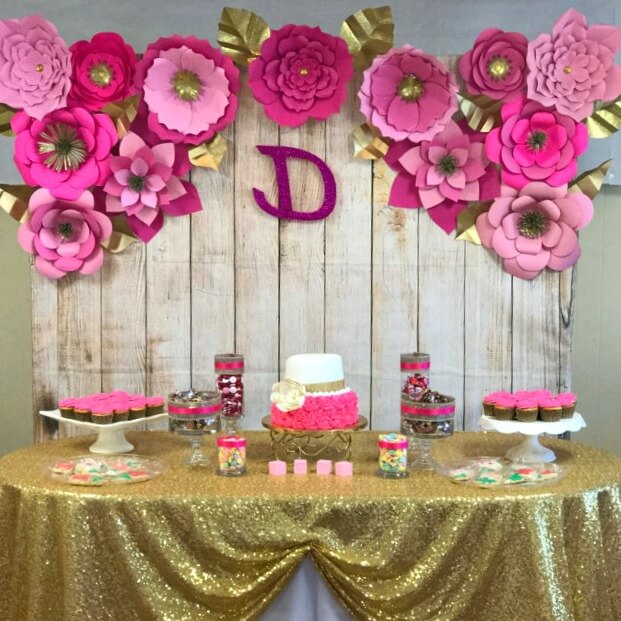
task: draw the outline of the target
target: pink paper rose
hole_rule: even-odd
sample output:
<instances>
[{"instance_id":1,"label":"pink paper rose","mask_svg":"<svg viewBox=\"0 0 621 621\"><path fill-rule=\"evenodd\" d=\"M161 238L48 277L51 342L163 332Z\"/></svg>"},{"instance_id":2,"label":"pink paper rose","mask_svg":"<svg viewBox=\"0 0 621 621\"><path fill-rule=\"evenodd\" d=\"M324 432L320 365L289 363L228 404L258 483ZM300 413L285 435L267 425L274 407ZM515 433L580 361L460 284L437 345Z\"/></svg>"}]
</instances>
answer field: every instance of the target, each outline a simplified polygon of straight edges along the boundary
<instances>
[{"instance_id":1,"label":"pink paper rose","mask_svg":"<svg viewBox=\"0 0 621 621\"><path fill-rule=\"evenodd\" d=\"M517 277L528 280L535 278L546 267L558 271L567 269L576 263L580 255L580 249L576 232L586 226L592 218L593 210L591 199L579 192L567 192L567 186L554 187L542 182L532 182L518 190L509 186L502 186L500 197L495 200L488 212L480 215L477 220L476 226L483 245L495 251L503 260L505 270Z\"/></svg>"},{"instance_id":2,"label":"pink paper rose","mask_svg":"<svg viewBox=\"0 0 621 621\"><path fill-rule=\"evenodd\" d=\"M358 94L360 100L362 113L384 136L397 140L407 139L413 142L429 140L444 129L457 109L456 93L457 87L454 78L436 58L406 44L383 55L376 56L372 64L364 73L363 83Z\"/></svg>"},{"instance_id":3,"label":"pink paper rose","mask_svg":"<svg viewBox=\"0 0 621 621\"><path fill-rule=\"evenodd\" d=\"M472 49L467 52L460 58L459 65L460 72L465 82L467 91L473 94L482 94L493 99L510 101L524 92L526 87L526 55L528 43L528 39L520 33L514 32L505 32L496 28L489 28L479 34Z\"/></svg>"},{"instance_id":4,"label":"pink paper rose","mask_svg":"<svg viewBox=\"0 0 621 621\"><path fill-rule=\"evenodd\" d=\"M442 132L435 135L431 141L424 141L417 145L408 141L396 142L392 144L385 158L388 164L398 173L392 185L389 200L391 206L413 208L424 207L434 222L449 234L455 229L459 213L466 208L469 201L490 200L498 195L500 187L497 170L491 165L485 154L483 135L474 133L469 130L463 131L457 123L450 121Z\"/></svg>"},{"instance_id":5,"label":"pink paper rose","mask_svg":"<svg viewBox=\"0 0 621 621\"><path fill-rule=\"evenodd\" d=\"M56 198L46 189L38 189L31 197L29 203L29 220L19 226L18 233L18 242L25 251L36 256L35 267L40 273L49 278L58 279L70 272L78 272L82 274L92 274L101 267L103 260L103 251L99 243L107 241L112 233L112 225L110 219L104 214L95 210L93 195L88 191L83 192L75 201L70 202Z\"/></svg>"},{"instance_id":6,"label":"pink paper rose","mask_svg":"<svg viewBox=\"0 0 621 621\"><path fill-rule=\"evenodd\" d=\"M0 20L0 101L12 107L24 110L31 116L39 120L52 111L65 106L70 87L71 63L70 52L54 25L37 14L19 19Z\"/></svg>"},{"instance_id":7,"label":"pink paper rose","mask_svg":"<svg viewBox=\"0 0 621 621\"><path fill-rule=\"evenodd\" d=\"M529 72L528 79L528 97L553 108L579 122L594 112L594 103L599 100L612 101L621 94L621 67L614 65L614 59L621 46L621 29L610 25L588 26L585 16L575 9L569 9L555 23L552 34L542 34L529 44L527 58Z\"/></svg>"},{"instance_id":8,"label":"pink paper rose","mask_svg":"<svg viewBox=\"0 0 621 621\"><path fill-rule=\"evenodd\" d=\"M136 62L136 54L132 47L126 43L120 35L110 32L95 34L90 41L82 40L75 43L70 48L72 55L72 87L68 97L71 104L81 105L92 110L98 110L108 103L122 100L128 96L132 87Z\"/></svg>"},{"instance_id":9,"label":"pink paper rose","mask_svg":"<svg viewBox=\"0 0 621 621\"><path fill-rule=\"evenodd\" d=\"M198 193L192 184L177 177L181 170L175 161L175 144L168 142L149 147L137 134L130 132L120 141L119 156L112 156L110 162L112 173L104 188L106 195L106 211L110 213L125 213L129 224L134 233L145 242L150 241L163 225L163 213L173 217L197 212L202 209Z\"/></svg>"},{"instance_id":10,"label":"pink paper rose","mask_svg":"<svg viewBox=\"0 0 621 621\"><path fill-rule=\"evenodd\" d=\"M552 186L560 186L570 181L577 174L577 157L585 151L588 145L588 132L585 125L545 107L539 103L521 98L503 106L501 112L503 127L493 129L487 136L486 143L487 155L491 161L501 164L503 182L519 189L532 181L545 181Z\"/></svg>"},{"instance_id":11,"label":"pink paper rose","mask_svg":"<svg viewBox=\"0 0 621 621\"><path fill-rule=\"evenodd\" d=\"M148 46L143 57L136 66L135 87L140 91L144 91L144 101L148 109L147 127L162 140L196 145L210 139L234 120L238 104L239 82L239 72L232 60L210 45L208 41L191 36L184 38L176 35L168 38L161 38Z\"/></svg>"},{"instance_id":12,"label":"pink paper rose","mask_svg":"<svg viewBox=\"0 0 621 621\"><path fill-rule=\"evenodd\" d=\"M16 135L14 150L14 161L27 184L47 188L56 197L71 200L77 199L83 191L93 185L102 185L109 174L109 155L118 138L113 122L106 114L92 113L80 106L53 111L40 120L31 119L25 112L16 112L11 121L11 126Z\"/></svg>"},{"instance_id":13,"label":"pink paper rose","mask_svg":"<svg viewBox=\"0 0 621 621\"><path fill-rule=\"evenodd\" d=\"M353 61L344 40L321 31L318 27L298 26L289 24L278 30L272 31L268 39L261 45L261 55L249 65L249 85L255 98L263 104L267 116L281 125L296 127L310 119L323 120L338 112L347 97L347 86L353 74Z\"/></svg>"}]
</instances>

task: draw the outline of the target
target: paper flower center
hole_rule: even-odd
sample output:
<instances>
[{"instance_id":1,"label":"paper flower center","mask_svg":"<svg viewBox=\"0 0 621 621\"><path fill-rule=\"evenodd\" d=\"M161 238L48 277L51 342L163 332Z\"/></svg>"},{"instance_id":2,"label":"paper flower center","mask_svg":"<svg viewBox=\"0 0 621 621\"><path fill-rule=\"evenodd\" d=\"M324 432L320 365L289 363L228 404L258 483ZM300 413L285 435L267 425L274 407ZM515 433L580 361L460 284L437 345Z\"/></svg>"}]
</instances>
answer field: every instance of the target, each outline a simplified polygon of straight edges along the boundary
<instances>
[{"instance_id":1,"label":"paper flower center","mask_svg":"<svg viewBox=\"0 0 621 621\"><path fill-rule=\"evenodd\" d=\"M304 76L308 75L309 71L307 68L301 68L299 72L300 75Z\"/></svg>"},{"instance_id":2,"label":"paper flower center","mask_svg":"<svg viewBox=\"0 0 621 621\"><path fill-rule=\"evenodd\" d=\"M400 97L405 101L411 102L415 101L421 97L424 91L424 87L423 82L414 75L406 75L400 80L397 90Z\"/></svg>"},{"instance_id":3,"label":"paper flower center","mask_svg":"<svg viewBox=\"0 0 621 621\"><path fill-rule=\"evenodd\" d=\"M570 66L565 66L563 69L564 73L569 74L572 72L572 67Z\"/></svg>"},{"instance_id":4,"label":"paper flower center","mask_svg":"<svg viewBox=\"0 0 621 621\"><path fill-rule=\"evenodd\" d=\"M527 142L530 149L534 151L541 151L546 145L548 137L546 133L542 131L533 131L528 137Z\"/></svg>"},{"instance_id":5,"label":"paper flower center","mask_svg":"<svg viewBox=\"0 0 621 621\"><path fill-rule=\"evenodd\" d=\"M103 62L92 65L89 72L89 77L94 84L100 87L108 86L113 78L114 74L110 66Z\"/></svg>"},{"instance_id":6,"label":"paper flower center","mask_svg":"<svg viewBox=\"0 0 621 621\"><path fill-rule=\"evenodd\" d=\"M57 232L58 236L64 239L69 239L73 236L74 230L73 225L69 222L63 222L58 224L57 228Z\"/></svg>"},{"instance_id":7,"label":"paper flower center","mask_svg":"<svg viewBox=\"0 0 621 621\"><path fill-rule=\"evenodd\" d=\"M143 190L145 183L144 177L136 175L134 175L129 178L128 184L129 188L137 192L139 192Z\"/></svg>"},{"instance_id":8,"label":"paper flower center","mask_svg":"<svg viewBox=\"0 0 621 621\"><path fill-rule=\"evenodd\" d=\"M39 153L48 155L44 158L44 163L48 168L53 169L57 172L77 169L86 161L87 152L85 143L81 140L75 127L62 123L51 123L46 128L39 136L38 149Z\"/></svg>"},{"instance_id":9,"label":"paper flower center","mask_svg":"<svg viewBox=\"0 0 621 621\"><path fill-rule=\"evenodd\" d=\"M36 71L40 73L43 72L44 68L44 67L40 62L36 67Z\"/></svg>"},{"instance_id":10,"label":"paper flower center","mask_svg":"<svg viewBox=\"0 0 621 621\"><path fill-rule=\"evenodd\" d=\"M454 173L457 169L457 162L455 158L451 155L444 155L438 163L438 167L441 173L448 177Z\"/></svg>"},{"instance_id":11,"label":"paper flower center","mask_svg":"<svg viewBox=\"0 0 621 621\"><path fill-rule=\"evenodd\" d=\"M541 237L546 231L548 226L548 222L545 216L540 211L530 211L523 214L519 220L518 225L518 229L521 235L527 238L533 239Z\"/></svg>"},{"instance_id":12,"label":"paper flower center","mask_svg":"<svg viewBox=\"0 0 621 621\"><path fill-rule=\"evenodd\" d=\"M201 82L196 73L186 70L180 70L172 77L172 85L178 97L182 100L188 102L196 101L200 95Z\"/></svg>"},{"instance_id":13,"label":"paper flower center","mask_svg":"<svg viewBox=\"0 0 621 621\"><path fill-rule=\"evenodd\" d=\"M488 64L488 72L492 79L499 81L505 78L509 72L510 68L510 63L506 58L499 56L492 58Z\"/></svg>"}]
</instances>

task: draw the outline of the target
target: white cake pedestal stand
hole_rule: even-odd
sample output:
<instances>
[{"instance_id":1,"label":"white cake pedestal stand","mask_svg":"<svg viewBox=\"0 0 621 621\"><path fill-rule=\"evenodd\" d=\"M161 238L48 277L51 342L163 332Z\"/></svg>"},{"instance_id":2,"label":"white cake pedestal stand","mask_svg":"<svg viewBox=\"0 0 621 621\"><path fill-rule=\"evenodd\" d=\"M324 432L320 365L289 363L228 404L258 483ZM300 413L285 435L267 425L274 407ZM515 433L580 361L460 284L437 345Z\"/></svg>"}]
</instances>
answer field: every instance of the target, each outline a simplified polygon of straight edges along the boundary
<instances>
[{"instance_id":1,"label":"white cake pedestal stand","mask_svg":"<svg viewBox=\"0 0 621 621\"><path fill-rule=\"evenodd\" d=\"M581 414L575 412L572 418L551 422L540 421L528 422L523 422L515 420L500 420L484 415L479 419L479 424L482 429L488 431L496 431L502 433L520 433L526 436L522 443L508 450L504 457L513 461L520 461L524 463L547 463L556 460L556 455L552 450L541 445L538 436L543 433L553 434L557 435L569 431L575 432L587 426Z\"/></svg>"}]
</instances>

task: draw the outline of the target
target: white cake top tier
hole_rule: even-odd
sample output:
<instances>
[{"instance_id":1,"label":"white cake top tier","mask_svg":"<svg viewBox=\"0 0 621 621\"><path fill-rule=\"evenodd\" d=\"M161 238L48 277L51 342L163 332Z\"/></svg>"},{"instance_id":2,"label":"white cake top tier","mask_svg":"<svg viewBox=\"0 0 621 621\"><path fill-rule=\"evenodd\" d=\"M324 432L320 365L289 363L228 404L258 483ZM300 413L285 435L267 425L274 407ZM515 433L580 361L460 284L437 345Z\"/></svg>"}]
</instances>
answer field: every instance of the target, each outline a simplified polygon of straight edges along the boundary
<instances>
[{"instance_id":1,"label":"white cake top tier","mask_svg":"<svg viewBox=\"0 0 621 621\"><path fill-rule=\"evenodd\" d=\"M314 354L300 354L289 357L286 362L285 377L296 381L304 385L338 381L344 379L343 365L341 356L336 354L312 353Z\"/></svg>"}]
</instances>

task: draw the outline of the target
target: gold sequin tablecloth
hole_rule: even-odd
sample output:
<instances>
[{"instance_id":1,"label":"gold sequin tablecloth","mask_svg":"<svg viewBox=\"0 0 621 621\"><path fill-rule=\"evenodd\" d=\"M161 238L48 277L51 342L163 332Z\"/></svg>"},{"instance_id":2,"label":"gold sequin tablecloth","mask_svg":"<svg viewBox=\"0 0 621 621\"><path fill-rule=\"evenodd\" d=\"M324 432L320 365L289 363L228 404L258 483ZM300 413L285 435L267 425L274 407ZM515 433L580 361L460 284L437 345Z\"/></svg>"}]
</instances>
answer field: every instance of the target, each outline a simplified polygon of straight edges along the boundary
<instances>
[{"instance_id":1,"label":"gold sequin tablecloth","mask_svg":"<svg viewBox=\"0 0 621 621\"><path fill-rule=\"evenodd\" d=\"M306 554L310 553L319 571L356 618L377 620L490 621L617 621L621 619L621 460L580 443L548 440L569 474L552 487L488 490L455 485L433 473L417 473L404 480L384 480L376 477L376 433L357 432L354 442L355 478L304 476L268 477L266 462L272 457L266 432L249 432L250 475L237 479L217 477L212 471L190 471L184 463L189 451L188 441L161 431L128 433L137 453L164 458L170 466L161 478L139 484L98 488L74 488L43 478L42 471L48 461L85 454L93 437L60 440L17 451L0 460L0 619L4 621L118 621L147 620L185 621L255 619L268 605ZM461 433L435 444L434 455L439 461L484 454L500 455L518 439L498 434Z\"/></svg>"}]
</instances>

